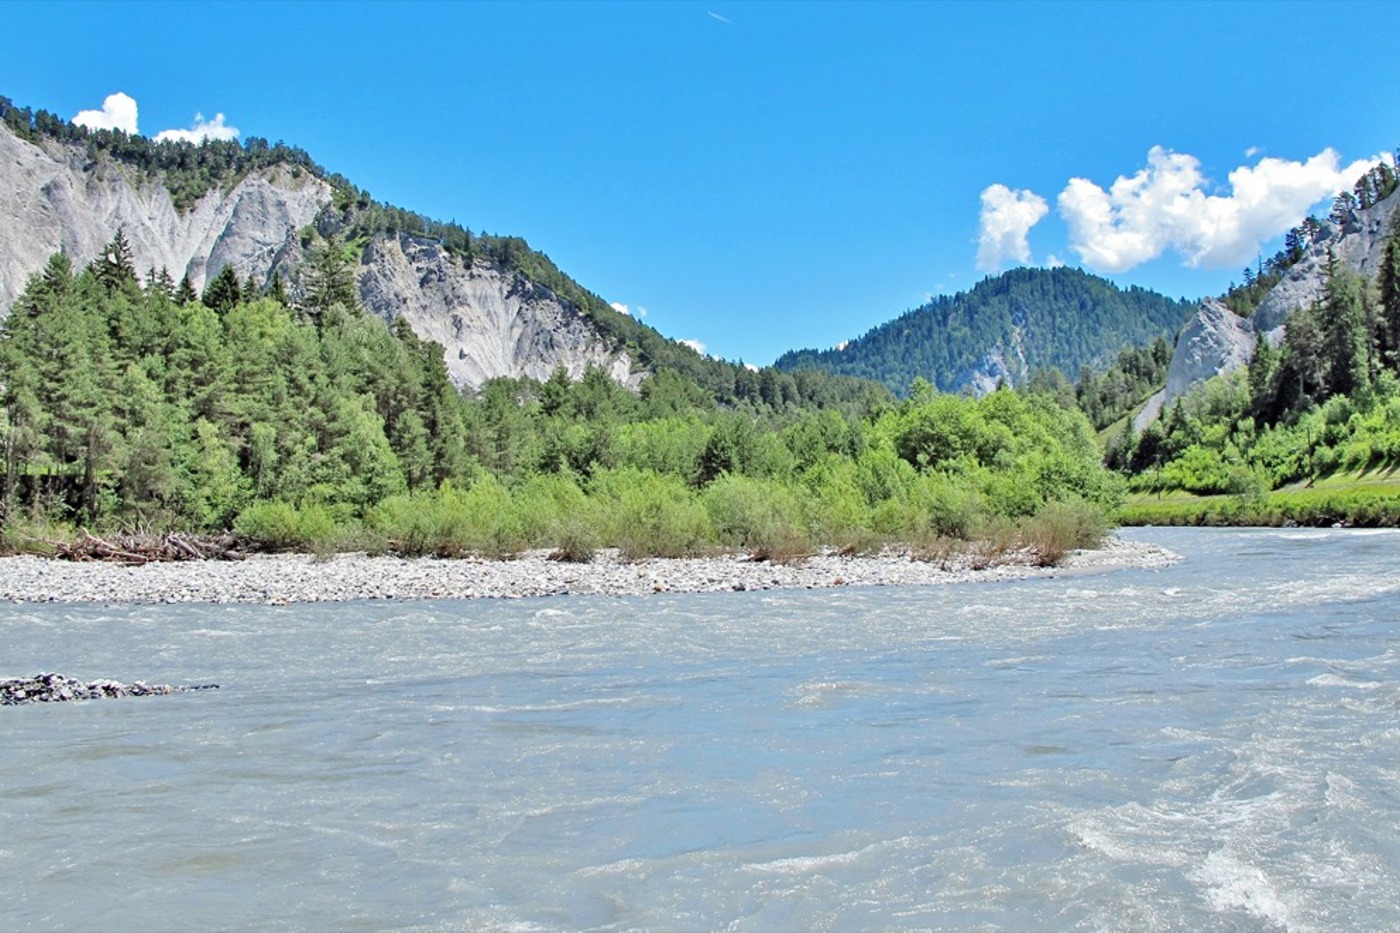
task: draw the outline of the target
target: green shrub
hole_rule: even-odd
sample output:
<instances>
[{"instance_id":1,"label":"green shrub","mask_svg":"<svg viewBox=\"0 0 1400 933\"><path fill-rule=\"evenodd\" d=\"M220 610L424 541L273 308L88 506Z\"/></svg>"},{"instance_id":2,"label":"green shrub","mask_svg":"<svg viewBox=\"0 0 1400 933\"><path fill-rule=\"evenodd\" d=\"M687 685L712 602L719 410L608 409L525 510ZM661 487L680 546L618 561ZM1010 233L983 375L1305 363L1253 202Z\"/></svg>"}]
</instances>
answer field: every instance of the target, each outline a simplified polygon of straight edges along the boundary
<instances>
[{"instance_id":1,"label":"green shrub","mask_svg":"<svg viewBox=\"0 0 1400 933\"><path fill-rule=\"evenodd\" d=\"M326 553L337 549L345 537L330 511L324 506L317 503L310 503L298 508L281 501L262 501L251 505L238 514L234 522L234 531L241 538L261 549L279 551L307 551L315 553Z\"/></svg>"},{"instance_id":2,"label":"green shrub","mask_svg":"<svg viewBox=\"0 0 1400 933\"><path fill-rule=\"evenodd\" d=\"M1108 533L1109 524L1102 508L1080 500L1050 502L1038 513L1023 524L1020 535L1023 545L1033 553L1037 564L1044 566L1058 565L1071 550L1098 547Z\"/></svg>"},{"instance_id":3,"label":"green shrub","mask_svg":"<svg viewBox=\"0 0 1400 933\"><path fill-rule=\"evenodd\" d=\"M702 501L719 542L727 546L745 549L761 559L787 561L811 554L814 546L803 516L805 510L794 491L778 482L735 475L725 475L715 480L703 493Z\"/></svg>"},{"instance_id":4,"label":"green shrub","mask_svg":"<svg viewBox=\"0 0 1400 933\"><path fill-rule=\"evenodd\" d=\"M632 559L651 557L679 557L699 553L713 542L713 532L706 512L693 491L680 478L631 467L596 472L590 481L589 490L604 518L604 540L620 549L625 557Z\"/></svg>"}]
</instances>

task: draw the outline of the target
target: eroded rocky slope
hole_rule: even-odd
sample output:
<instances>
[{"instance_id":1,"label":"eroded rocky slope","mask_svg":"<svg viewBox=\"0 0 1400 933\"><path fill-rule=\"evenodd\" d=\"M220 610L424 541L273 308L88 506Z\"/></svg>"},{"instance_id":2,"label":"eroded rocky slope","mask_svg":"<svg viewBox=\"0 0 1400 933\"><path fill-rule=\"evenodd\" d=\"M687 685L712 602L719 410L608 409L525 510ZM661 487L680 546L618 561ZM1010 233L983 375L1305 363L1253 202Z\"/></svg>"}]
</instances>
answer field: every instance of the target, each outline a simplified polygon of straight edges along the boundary
<instances>
[{"instance_id":1,"label":"eroded rocky slope","mask_svg":"<svg viewBox=\"0 0 1400 933\"><path fill-rule=\"evenodd\" d=\"M1276 347L1282 343L1287 320L1295 312L1323 298L1330 256L1369 279L1375 276L1381 262L1392 215L1400 206L1400 191L1366 210L1352 211L1342 225L1326 219L1322 224L1322 231L1302 259L1291 267L1249 318L1240 318L1215 299L1205 299L1180 333L1171 362L1165 391L1152 415L1213 376L1229 373L1249 365L1259 338ZM1134 425L1139 428L1151 418L1139 416Z\"/></svg>"},{"instance_id":2,"label":"eroded rocky slope","mask_svg":"<svg viewBox=\"0 0 1400 933\"><path fill-rule=\"evenodd\" d=\"M161 180L105 156L90 160L86 149L48 139L37 144L21 139L0 123L0 315L7 312L28 281L55 252L65 251L79 267L95 259L120 228L130 244L138 271L166 269L176 281L185 274L197 290L229 264L244 278L265 281L274 269L295 284L303 233L332 201L332 186L309 172L283 165L248 174L227 190L209 190L187 211L178 211ZM388 321L403 315L419 336L442 344L450 376L458 386L474 387L495 376L545 378L561 364L575 378L590 365L601 366L620 382L636 385L635 360L612 346L576 306L518 272L486 262L465 263L433 240L401 236L378 236L365 247L359 269L360 292L365 308Z\"/></svg>"}]
</instances>

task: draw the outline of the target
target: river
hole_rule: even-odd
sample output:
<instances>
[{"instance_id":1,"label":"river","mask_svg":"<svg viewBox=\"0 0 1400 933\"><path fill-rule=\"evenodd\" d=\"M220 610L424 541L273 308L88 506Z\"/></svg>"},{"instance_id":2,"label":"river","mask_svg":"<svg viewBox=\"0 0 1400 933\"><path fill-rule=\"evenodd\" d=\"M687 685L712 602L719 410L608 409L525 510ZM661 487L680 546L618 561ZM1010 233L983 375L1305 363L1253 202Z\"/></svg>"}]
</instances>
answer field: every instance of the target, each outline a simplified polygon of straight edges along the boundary
<instances>
[{"instance_id":1,"label":"river","mask_svg":"<svg viewBox=\"0 0 1400 933\"><path fill-rule=\"evenodd\" d=\"M553 930L1086 929L1383 929L1400 921L1400 533L1384 531L1135 529L1123 535L1165 545L1186 557L1174 568L991 584L636 597L254 606L0 606L0 675L53 670L82 677L223 685L215 692L0 709L0 929L388 928Z\"/></svg>"}]
</instances>

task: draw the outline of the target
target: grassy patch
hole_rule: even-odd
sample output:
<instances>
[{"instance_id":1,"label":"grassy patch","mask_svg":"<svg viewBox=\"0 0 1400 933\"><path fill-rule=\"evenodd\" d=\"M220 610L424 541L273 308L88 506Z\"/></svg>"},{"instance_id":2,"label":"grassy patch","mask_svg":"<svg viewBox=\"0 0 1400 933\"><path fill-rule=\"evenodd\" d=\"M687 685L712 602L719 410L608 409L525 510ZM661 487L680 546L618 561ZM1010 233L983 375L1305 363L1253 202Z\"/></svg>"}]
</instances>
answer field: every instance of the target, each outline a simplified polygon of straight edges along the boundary
<instances>
[{"instance_id":1,"label":"grassy patch","mask_svg":"<svg viewBox=\"0 0 1400 933\"><path fill-rule=\"evenodd\" d=\"M1142 494L1131 496L1115 517L1123 525L1311 526L1400 527L1400 483L1389 477L1390 470L1332 475L1309 485L1299 485L1253 496L1195 496L1181 491L1166 495Z\"/></svg>"}]
</instances>

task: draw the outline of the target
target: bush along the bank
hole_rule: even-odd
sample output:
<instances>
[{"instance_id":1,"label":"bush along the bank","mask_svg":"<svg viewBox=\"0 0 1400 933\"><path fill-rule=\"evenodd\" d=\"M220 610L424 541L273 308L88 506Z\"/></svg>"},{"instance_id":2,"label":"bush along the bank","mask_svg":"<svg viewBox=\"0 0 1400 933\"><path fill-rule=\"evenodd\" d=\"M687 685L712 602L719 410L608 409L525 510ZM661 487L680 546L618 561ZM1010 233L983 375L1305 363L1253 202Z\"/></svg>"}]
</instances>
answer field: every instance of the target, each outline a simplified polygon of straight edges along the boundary
<instances>
[{"instance_id":1,"label":"bush along the bank","mask_svg":"<svg viewBox=\"0 0 1400 933\"><path fill-rule=\"evenodd\" d=\"M572 380L562 369L546 381L498 379L461 394L448 381L440 347L417 338L401 320L388 328L354 307L352 270L339 252L320 255L307 299L293 310L278 291L216 279L202 301L175 289L160 272L138 278L119 233L97 263L76 273L60 255L31 283L0 328L0 434L5 454L0 512L7 547L102 529L215 533L230 529L256 549L325 552L350 549L424 556L508 556L528 549L549 548L562 560L587 560L600 548L618 548L626 557L681 556L733 549L771 560L796 560L825 546L864 552L892 544L938 547L1023 528L1051 553L1094 537L1072 529L1098 527L1123 496L1123 481L1102 467L1086 417L1051 396L999 391L981 399L948 396L920 382L903 402L874 401L861 411L783 401L722 405L682 375L662 369L632 393L595 368Z\"/></svg>"}]
</instances>

